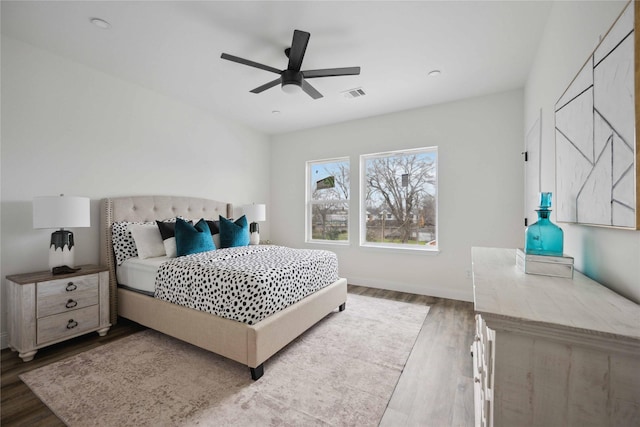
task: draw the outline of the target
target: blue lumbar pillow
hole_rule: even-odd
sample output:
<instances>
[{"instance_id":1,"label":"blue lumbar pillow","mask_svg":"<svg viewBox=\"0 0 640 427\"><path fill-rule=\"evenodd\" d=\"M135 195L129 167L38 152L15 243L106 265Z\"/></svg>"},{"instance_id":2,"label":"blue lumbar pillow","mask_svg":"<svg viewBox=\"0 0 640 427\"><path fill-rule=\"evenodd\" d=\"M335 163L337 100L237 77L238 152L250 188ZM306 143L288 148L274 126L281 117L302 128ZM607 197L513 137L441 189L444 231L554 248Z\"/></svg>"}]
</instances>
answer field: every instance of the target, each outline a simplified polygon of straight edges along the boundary
<instances>
[{"instance_id":1,"label":"blue lumbar pillow","mask_svg":"<svg viewBox=\"0 0 640 427\"><path fill-rule=\"evenodd\" d=\"M250 236L248 223L246 218L244 215L235 221L235 222L221 216L219 217L220 243L221 248L235 247L240 246L247 246L250 240Z\"/></svg>"},{"instance_id":2,"label":"blue lumbar pillow","mask_svg":"<svg viewBox=\"0 0 640 427\"><path fill-rule=\"evenodd\" d=\"M177 256L181 256L208 251L215 250L216 248L212 238L210 230L206 222L203 218L194 225L179 218L176 218L175 235L176 240Z\"/></svg>"}]
</instances>

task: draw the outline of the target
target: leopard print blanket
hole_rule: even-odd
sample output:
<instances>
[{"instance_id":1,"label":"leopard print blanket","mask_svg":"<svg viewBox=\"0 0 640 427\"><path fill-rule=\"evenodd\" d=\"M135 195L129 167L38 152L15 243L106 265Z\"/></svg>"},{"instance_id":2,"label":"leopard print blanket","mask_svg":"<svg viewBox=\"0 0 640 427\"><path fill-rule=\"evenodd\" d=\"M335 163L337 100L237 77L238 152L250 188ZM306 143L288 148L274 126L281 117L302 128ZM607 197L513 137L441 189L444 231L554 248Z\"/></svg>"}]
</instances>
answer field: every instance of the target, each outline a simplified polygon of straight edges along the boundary
<instances>
[{"instance_id":1,"label":"leopard print blanket","mask_svg":"<svg viewBox=\"0 0 640 427\"><path fill-rule=\"evenodd\" d=\"M324 250L294 249L275 245L256 245L252 246L221 249L175 258L161 265L156 276L155 297L176 304L188 307L251 325L301 300L310 294L338 280L338 261L335 253Z\"/></svg>"}]
</instances>

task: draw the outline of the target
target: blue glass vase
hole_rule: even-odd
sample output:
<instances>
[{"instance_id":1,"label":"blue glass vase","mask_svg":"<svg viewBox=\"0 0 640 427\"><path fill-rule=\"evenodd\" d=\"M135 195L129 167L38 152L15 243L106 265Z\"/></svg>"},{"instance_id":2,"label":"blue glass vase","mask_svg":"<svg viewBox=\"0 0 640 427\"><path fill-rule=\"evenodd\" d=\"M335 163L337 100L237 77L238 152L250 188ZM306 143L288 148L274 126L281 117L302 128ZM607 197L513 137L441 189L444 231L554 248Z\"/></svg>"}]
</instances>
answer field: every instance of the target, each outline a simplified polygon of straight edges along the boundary
<instances>
[{"instance_id":1,"label":"blue glass vase","mask_svg":"<svg viewBox=\"0 0 640 427\"><path fill-rule=\"evenodd\" d=\"M538 221L525 229L525 246L524 251L526 254L550 256L563 256L563 232L561 228L551 222L549 218L551 212L550 208L551 204L552 193L548 192L540 193L540 206L536 211L538 215Z\"/></svg>"}]
</instances>

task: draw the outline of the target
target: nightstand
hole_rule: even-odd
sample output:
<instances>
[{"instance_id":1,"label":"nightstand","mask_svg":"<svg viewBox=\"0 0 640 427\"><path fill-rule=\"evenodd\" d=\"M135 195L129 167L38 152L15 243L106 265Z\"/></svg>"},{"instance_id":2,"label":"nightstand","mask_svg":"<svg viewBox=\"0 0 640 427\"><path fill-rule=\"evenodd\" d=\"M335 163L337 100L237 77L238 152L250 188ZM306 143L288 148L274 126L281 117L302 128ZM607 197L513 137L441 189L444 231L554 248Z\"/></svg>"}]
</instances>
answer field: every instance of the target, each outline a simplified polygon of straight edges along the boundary
<instances>
[{"instance_id":1,"label":"nightstand","mask_svg":"<svg viewBox=\"0 0 640 427\"><path fill-rule=\"evenodd\" d=\"M109 321L109 272L107 267L92 265L83 265L79 271L70 274L54 275L48 271L7 276L8 321L9 347L14 351L18 351L20 358L27 362L33 359L38 349L62 341L91 332L97 331L100 336L105 336L111 325Z\"/></svg>"}]
</instances>

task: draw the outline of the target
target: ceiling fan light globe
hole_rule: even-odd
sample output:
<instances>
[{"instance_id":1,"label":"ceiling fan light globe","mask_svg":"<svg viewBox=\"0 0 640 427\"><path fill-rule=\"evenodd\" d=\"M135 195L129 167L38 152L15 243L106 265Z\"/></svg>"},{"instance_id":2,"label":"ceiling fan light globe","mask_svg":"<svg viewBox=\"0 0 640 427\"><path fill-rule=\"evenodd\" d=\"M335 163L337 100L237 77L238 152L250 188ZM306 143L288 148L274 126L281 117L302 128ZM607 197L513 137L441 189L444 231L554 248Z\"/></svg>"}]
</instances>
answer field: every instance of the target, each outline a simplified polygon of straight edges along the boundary
<instances>
[{"instance_id":1,"label":"ceiling fan light globe","mask_svg":"<svg viewBox=\"0 0 640 427\"><path fill-rule=\"evenodd\" d=\"M296 82L289 82L287 83L283 83L281 87L282 91L288 94L297 94L303 91L300 85L295 83Z\"/></svg>"}]
</instances>

